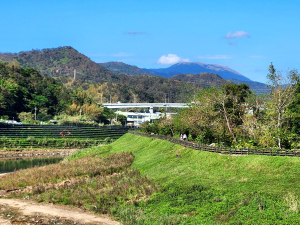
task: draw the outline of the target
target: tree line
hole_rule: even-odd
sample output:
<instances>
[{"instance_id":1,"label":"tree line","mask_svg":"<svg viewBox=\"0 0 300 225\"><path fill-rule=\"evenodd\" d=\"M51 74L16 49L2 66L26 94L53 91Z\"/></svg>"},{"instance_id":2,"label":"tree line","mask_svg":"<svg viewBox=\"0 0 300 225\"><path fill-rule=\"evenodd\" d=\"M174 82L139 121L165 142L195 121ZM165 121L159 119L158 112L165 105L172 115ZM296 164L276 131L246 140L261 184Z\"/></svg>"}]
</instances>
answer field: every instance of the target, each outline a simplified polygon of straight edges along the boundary
<instances>
[{"instance_id":1,"label":"tree line","mask_svg":"<svg viewBox=\"0 0 300 225\"><path fill-rule=\"evenodd\" d=\"M161 119L153 124L148 123L143 125L144 131L167 135L177 135L185 133L188 135L188 140L209 144L223 145L235 147L259 147L300 148L300 142L299 138L300 132L300 85L299 74L297 70L291 70L285 73L276 70L271 62L267 76L270 93L264 95L253 93L247 84L227 84L220 88L208 88L196 93L194 103L188 108L183 110L172 119L166 117Z\"/></svg>"},{"instance_id":2,"label":"tree line","mask_svg":"<svg viewBox=\"0 0 300 225\"><path fill-rule=\"evenodd\" d=\"M93 96L81 89L68 89L61 83L50 77L44 76L34 69L28 68L22 68L16 59L9 63L0 61L0 116L4 119L19 118L23 120L31 120L35 119L45 121L54 118L54 116L62 115L71 116L78 116L81 110L83 115L92 120L107 119L112 112L108 109L103 114L104 110L100 105L95 102ZM32 117L36 113L36 118Z\"/></svg>"}]
</instances>

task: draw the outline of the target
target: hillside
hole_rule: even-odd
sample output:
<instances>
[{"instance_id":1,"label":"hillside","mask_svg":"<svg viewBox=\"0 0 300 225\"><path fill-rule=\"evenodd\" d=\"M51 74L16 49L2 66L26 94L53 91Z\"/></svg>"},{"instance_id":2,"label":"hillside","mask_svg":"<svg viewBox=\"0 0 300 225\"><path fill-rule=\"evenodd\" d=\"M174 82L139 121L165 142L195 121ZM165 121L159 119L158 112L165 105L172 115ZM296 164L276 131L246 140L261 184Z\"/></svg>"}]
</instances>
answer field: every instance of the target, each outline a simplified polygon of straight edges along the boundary
<instances>
[{"instance_id":1,"label":"hillside","mask_svg":"<svg viewBox=\"0 0 300 225\"><path fill-rule=\"evenodd\" d=\"M24 112L34 112L34 108L38 106L38 112L43 109L46 114L54 115L63 111L71 101L71 96L68 90L60 83L51 78L43 76L37 71L33 69L25 69L21 68L17 61L13 61L10 63L4 63L0 61L0 115L7 115L16 117L17 113Z\"/></svg>"},{"instance_id":2,"label":"hillside","mask_svg":"<svg viewBox=\"0 0 300 225\"><path fill-rule=\"evenodd\" d=\"M204 88L196 84L187 83L180 81L170 80L166 78L155 76L128 76L124 74L116 74L106 69L101 65L94 62L73 48L68 46L56 48L30 51L17 53L0 53L0 60L5 61L9 61L16 60L20 63L22 67L27 67L36 69L46 76L53 77L66 85L70 88L78 88L83 87L84 91L88 89L90 84L97 85L105 83L107 88L103 92L100 88L97 93L104 95L107 99L109 95L114 95L114 101L131 102L135 101L133 95L138 95L138 100L141 102L164 102L165 98L165 94L170 94L171 98L170 101L175 102L185 101L196 91L203 89ZM76 79L74 82L74 69L76 69Z\"/></svg>"},{"instance_id":3,"label":"hillside","mask_svg":"<svg viewBox=\"0 0 300 225\"><path fill-rule=\"evenodd\" d=\"M130 134L126 134L111 145L81 151L74 155L73 159L101 154L107 157L116 153L132 153L135 157L131 169L140 171L142 175L159 185L159 189L149 197L135 201L121 202L117 209L110 212L119 218L123 224L262 224L299 224L300 220L298 202L300 190L298 183L299 177L299 167L300 159L296 157L285 157L254 155L248 155L235 157L224 154L219 154L191 149L163 140L137 136ZM149 187L155 187L152 183ZM136 181L131 184L139 183Z\"/></svg>"},{"instance_id":4,"label":"hillside","mask_svg":"<svg viewBox=\"0 0 300 225\"><path fill-rule=\"evenodd\" d=\"M234 70L228 67L220 65L214 64L208 64L197 62L181 62L183 63L178 63L171 66L167 68L157 69L142 69L142 70L149 72L153 74L158 75L165 77L170 77L174 75L183 74L198 74L204 72L209 73L213 73L217 74L223 78L224 79L236 79L242 81L251 81L250 79L246 77Z\"/></svg>"},{"instance_id":5,"label":"hillside","mask_svg":"<svg viewBox=\"0 0 300 225\"><path fill-rule=\"evenodd\" d=\"M61 47L49 49L27 51L16 53L0 53L0 60L9 62L14 59L18 61L23 68L32 68L37 70L41 73L47 76L52 77L59 77L64 75L74 77L74 71L76 68L76 79L80 79L90 83L106 81L113 81L118 80L118 76L114 74L100 65L90 60L90 59L73 48L69 46L64 46L66 47Z\"/></svg>"},{"instance_id":6,"label":"hillside","mask_svg":"<svg viewBox=\"0 0 300 225\"><path fill-rule=\"evenodd\" d=\"M223 79L219 75L212 73L207 73L203 72L205 73L195 74L185 74L175 75L171 77L170 78L170 79L179 80L186 82L188 82L198 84L205 87L222 86L226 84L231 83L231 81Z\"/></svg>"},{"instance_id":7,"label":"hillside","mask_svg":"<svg viewBox=\"0 0 300 225\"><path fill-rule=\"evenodd\" d=\"M112 72L115 73L129 75L145 75L152 76L154 75L146 71L144 71L136 66L126 64L122 62L108 62L106 63L99 63L99 64L107 69Z\"/></svg>"}]
</instances>

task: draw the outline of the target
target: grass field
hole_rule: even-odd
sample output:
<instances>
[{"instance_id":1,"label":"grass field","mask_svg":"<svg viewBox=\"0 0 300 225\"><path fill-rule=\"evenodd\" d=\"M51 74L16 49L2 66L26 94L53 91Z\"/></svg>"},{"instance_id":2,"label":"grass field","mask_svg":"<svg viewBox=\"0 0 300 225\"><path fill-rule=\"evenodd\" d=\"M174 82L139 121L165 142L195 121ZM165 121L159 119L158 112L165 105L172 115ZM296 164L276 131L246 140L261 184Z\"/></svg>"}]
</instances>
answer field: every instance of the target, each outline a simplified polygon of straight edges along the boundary
<instances>
[{"instance_id":1,"label":"grass field","mask_svg":"<svg viewBox=\"0 0 300 225\"><path fill-rule=\"evenodd\" d=\"M95 147L78 152L68 158L68 162L62 166L68 172L69 165L73 165L72 168L79 168L80 163L86 164L89 160L98 163L92 165L102 165L104 176L82 170L81 174L90 174L88 180L81 176L74 184L66 187L39 190L33 193L37 200L82 206L94 211L109 213L113 215L125 224L300 224L300 211L300 158L293 157L245 156L230 157L231 156L193 150L162 140L137 136L130 134L126 134L110 145L99 147ZM117 174L112 177L106 177L112 172L106 172L110 161L117 166L122 157L127 158L129 161L116 170ZM12 175L9 182L0 182L1 188L23 185L24 181L14 180L16 176ZM46 173L48 177L41 176L40 180L53 180L51 173ZM65 176L63 171L57 178L61 181ZM81 196L78 201L73 201L71 196ZM53 170L49 165L42 170ZM38 179L28 177L28 181ZM76 175L76 169L71 173ZM129 152L133 154L125 155ZM25 174L35 174L31 172Z\"/></svg>"},{"instance_id":2,"label":"grass field","mask_svg":"<svg viewBox=\"0 0 300 225\"><path fill-rule=\"evenodd\" d=\"M300 211L300 158L259 156L254 155L233 157L189 149L163 140L148 138L126 134L111 145L110 153L123 152L132 152L136 157L131 167L140 171L144 175L155 181L161 188L159 192L151 196L150 200L137 205L127 206L128 218L133 217L128 214L134 214L136 223L156 223L156 221L171 221L168 223L214 224L222 223L237 224L300 224ZM124 213L119 218L128 222Z\"/></svg>"}]
</instances>

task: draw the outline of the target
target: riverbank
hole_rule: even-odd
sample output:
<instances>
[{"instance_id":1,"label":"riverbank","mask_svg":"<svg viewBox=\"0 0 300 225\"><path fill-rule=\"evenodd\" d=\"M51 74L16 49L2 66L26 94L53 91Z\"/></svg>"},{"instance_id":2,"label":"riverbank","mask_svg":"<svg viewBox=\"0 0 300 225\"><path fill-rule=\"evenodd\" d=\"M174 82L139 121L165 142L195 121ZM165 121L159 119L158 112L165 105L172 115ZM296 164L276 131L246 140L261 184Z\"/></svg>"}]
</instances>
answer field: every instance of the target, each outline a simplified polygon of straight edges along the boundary
<instances>
[{"instance_id":1,"label":"riverbank","mask_svg":"<svg viewBox=\"0 0 300 225\"><path fill-rule=\"evenodd\" d=\"M26 149L24 150L11 150L7 151L3 150L0 150L0 160L5 160L8 158L23 158L34 157L53 156L67 156L72 154L76 151L78 151L78 149L51 149L53 150L47 149Z\"/></svg>"}]
</instances>

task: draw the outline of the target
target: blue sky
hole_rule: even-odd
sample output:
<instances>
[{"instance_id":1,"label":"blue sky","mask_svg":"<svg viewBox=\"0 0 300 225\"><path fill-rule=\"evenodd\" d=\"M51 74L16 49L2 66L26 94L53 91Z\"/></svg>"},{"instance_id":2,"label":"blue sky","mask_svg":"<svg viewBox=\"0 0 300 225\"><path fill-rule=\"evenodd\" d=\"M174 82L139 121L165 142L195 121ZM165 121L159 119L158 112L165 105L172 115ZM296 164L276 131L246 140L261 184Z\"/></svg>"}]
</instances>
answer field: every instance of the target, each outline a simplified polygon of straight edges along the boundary
<instances>
[{"instance_id":1,"label":"blue sky","mask_svg":"<svg viewBox=\"0 0 300 225\"><path fill-rule=\"evenodd\" d=\"M285 72L289 69L299 69L300 53L300 28L300 1L288 0L284 1L272 0L216 0L204 1L188 0L182 1L170 0L105 0L87 0L83 1L69 0L19 0L0 0L0 23L1 27L0 44L0 52L17 52L35 49L52 48L63 46L71 46L97 62L120 61L143 68L159 68L168 67L173 63L184 61L209 63L225 65L256 81L265 82L270 62L279 70Z\"/></svg>"}]
</instances>

